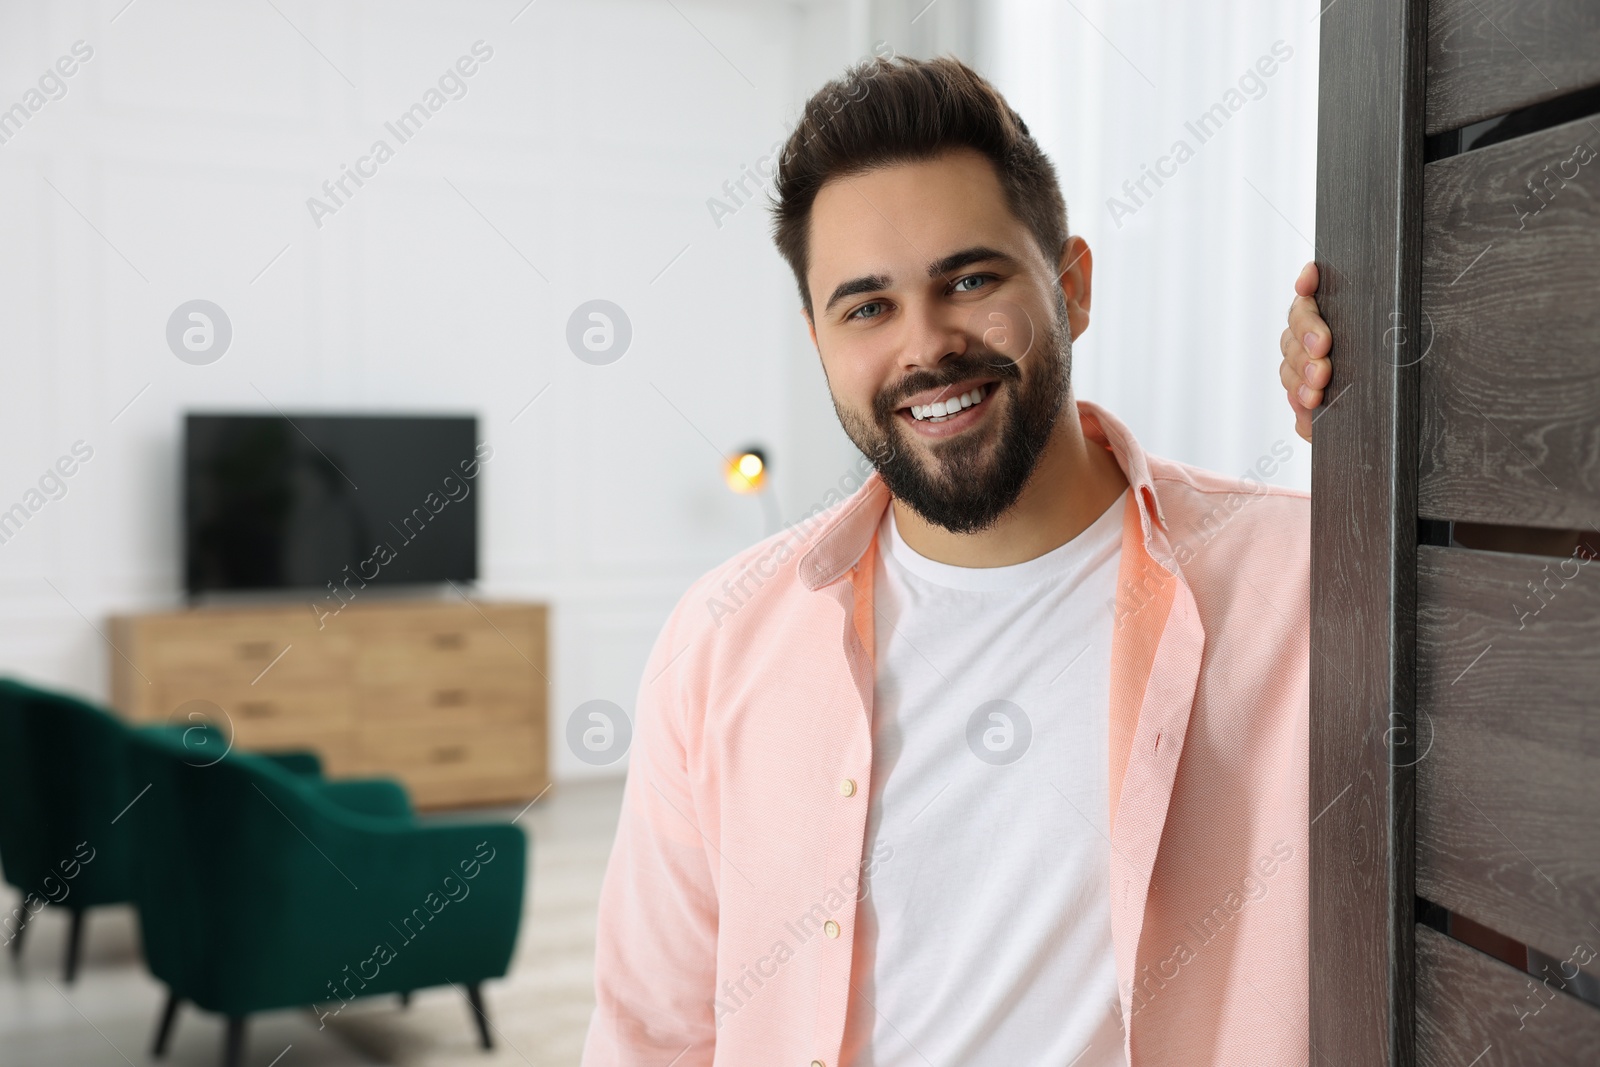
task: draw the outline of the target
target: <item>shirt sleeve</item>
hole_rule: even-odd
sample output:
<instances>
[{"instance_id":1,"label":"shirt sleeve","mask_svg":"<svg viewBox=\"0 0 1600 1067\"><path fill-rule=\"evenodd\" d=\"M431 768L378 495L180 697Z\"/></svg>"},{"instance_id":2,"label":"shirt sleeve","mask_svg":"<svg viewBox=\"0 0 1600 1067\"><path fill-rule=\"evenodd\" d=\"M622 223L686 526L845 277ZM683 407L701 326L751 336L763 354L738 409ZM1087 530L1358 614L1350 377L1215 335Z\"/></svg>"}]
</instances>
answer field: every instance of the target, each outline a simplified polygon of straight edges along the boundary
<instances>
[{"instance_id":1,"label":"shirt sleeve","mask_svg":"<svg viewBox=\"0 0 1600 1067\"><path fill-rule=\"evenodd\" d=\"M621 815L600 893L596 940L595 981L596 1003L583 1051L582 1067L633 1067L640 1064L709 1067L715 1049L714 996L718 912L716 885L694 800L685 731L686 703L705 698L683 682L686 638L675 636L679 605L658 638L641 679Z\"/></svg>"}]
</instances>

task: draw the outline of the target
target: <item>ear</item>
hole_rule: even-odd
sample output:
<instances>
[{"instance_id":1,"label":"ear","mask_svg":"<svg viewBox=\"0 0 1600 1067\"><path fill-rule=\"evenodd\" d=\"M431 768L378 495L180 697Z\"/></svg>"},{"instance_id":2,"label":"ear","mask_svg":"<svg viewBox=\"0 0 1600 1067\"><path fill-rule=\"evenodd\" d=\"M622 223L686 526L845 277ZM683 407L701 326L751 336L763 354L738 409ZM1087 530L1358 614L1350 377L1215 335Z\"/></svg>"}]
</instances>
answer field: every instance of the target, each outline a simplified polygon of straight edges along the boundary
<instances>
[{"instance_id":1,"label":"ear","mask_svg":"<svg viewBox=\"0 0 1600 1067\"><path fill-rule=\"evenodd\" d=\"M806 323L813 344L818 350L820 355L820 347L817 343L815 328L810 312L802 306L801 311L802 316Z\"/></svg>"},{"instance_id":2,"label":"ear","mask_svg":"<svg viewBox=\"0 0 1600 1067\"><path fill-rule=\"evenodd\" d=\"M1066 304L1071 337L1075 341L1088 326L1092 291L1092 255L1086 240L1072 235L1064 244L1058 267L1058 282Z\"/></svg>"}]
</instances>

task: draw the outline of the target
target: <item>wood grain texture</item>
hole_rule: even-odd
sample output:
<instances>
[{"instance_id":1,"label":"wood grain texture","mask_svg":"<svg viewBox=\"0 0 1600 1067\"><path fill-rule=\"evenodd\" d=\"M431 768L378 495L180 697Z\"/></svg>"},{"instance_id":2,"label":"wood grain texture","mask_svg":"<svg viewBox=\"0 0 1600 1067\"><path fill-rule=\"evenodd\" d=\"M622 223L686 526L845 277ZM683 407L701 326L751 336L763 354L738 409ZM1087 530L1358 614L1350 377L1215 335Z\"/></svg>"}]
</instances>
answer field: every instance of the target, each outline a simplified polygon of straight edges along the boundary
<instances>
[{"instance_id":1,"label":"wood grain texture","mask_svg":"<svg viewBox=\"0 0 1600 1067\"><path fill-rule=\"evenodd\" d=\"M1566 994L1546 987L1528 975L1425 926L1416 930L1417 962L1417 1046L1419 1067L1591 1067L1600 1059L1600 1010Z\"/></svg>"},{"instance_id":2,"label":"wood grain texture","mask_svg":"<svg viewBox=\"0 0 1600 1067\"><path fill-rule=\"evenodd\" d=\"M1600 82L1600 8L1589 0L1432 0L1428 12L1427 134L1452 129Z\"/></svg>"},{"instance_id":3,"label":"wood grain texture","mask_svg":"<svg viewBox=\"0 0 1600 1067\"><path fill-rule=\"evenodd\" d=\"M1600 856L1600 633L1600 562L1422 546L1418 562L1418 704L1421 717L1417 791L1417 892L1422 896L1563 960L1580 940L1600 945Z\"/></svg>"},{"instance_id":4,"label":"wood grain texture","mask_svg":"<svg viewBox=\"0 0 1600 1067\"><path fill-rule=\"evenodd\" d=\"M1312 477L1311 794L1310 1036L1315 1062L1410 1067L1412 1060L1413 827L1409 716L1412 712L1417 379L1411 353L1419 319L1424 3L1342 4L1325 6L1321 24L1316 258L1321 272L1318 302L1336 340L1328 402L1316 421Z\"/></svg>"},{"instance_id":5,"label":"wood grain texture","mask_svg":"<svg viewBox=\"0 0 1600 1067\"><path fill-rule=\"evenodd\" d=\"M1600 124L1582 120L1428 164L1424 175L1423 307L1432 342L1420 364L1424 397L1419 507L1423 517L1566 528L1600 525L1600 231Z\"/></svg>"},{"instance_id":6,"label":"wood grain texture","mask_svg":"<svg viewBox=\"0 0 1600 1067\"><path fill-rule=\"evenodd\" d=\"M548 610L539 604L459 602L368 597L320 617L303 603L218 607L115 617L110 632L121 653L113 655L113 703L123 715L137 722L187 722L191 710L217 721L240 749L309 748L322 754L329 775L388 774L403 781L418 808L527 801L548 786Z\"/></svg>"}]
</instances>

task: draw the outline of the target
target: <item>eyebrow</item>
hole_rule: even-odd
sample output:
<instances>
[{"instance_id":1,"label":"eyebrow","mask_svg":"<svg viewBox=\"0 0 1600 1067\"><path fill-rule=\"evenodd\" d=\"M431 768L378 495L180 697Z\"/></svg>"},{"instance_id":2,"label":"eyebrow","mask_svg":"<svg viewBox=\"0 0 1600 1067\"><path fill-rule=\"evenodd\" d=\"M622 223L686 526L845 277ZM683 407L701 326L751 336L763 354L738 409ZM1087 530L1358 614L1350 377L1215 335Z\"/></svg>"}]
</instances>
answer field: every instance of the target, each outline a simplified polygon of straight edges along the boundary
<instances>
[{"instance_id":1,"label":"eyebrow","mask_svg":"<svg viewBox=\"0 0 1600 1067\"><path fill-rule=\"evenodd\" d=\"M997 262L1014 268L1018 265L1017 260L1009 254L994 248L980 245L957 251L928 264L926 272L930 279L949 274L962 268L979 262ZM852 296L884 290L892 284L890 277L883 273L862 276L843 282L834 289L825 305L824 312L828 313L840 301Z\"/></svg>"}]
</instances>

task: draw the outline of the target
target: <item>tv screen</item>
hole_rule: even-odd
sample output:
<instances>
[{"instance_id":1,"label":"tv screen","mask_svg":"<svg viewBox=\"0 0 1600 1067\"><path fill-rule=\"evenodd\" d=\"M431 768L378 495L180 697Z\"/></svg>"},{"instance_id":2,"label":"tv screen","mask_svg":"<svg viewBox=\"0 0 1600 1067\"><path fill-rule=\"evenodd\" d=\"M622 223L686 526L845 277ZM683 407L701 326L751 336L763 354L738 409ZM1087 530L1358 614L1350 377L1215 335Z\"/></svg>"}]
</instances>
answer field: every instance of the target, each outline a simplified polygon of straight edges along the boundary
<instances>
[{"instance_id":1,"label":"tv screen","mask_svg":"<svg viewBox=\"0 0 1600 1067\"><path fill-rule=\"evenodd\" d=\"M276 589L329 591L329 583L339 588L475 580L479 460L475 418L468 416L189 413L184 425L184 556L187 592Z\"/></svg>"}]
</instances>

